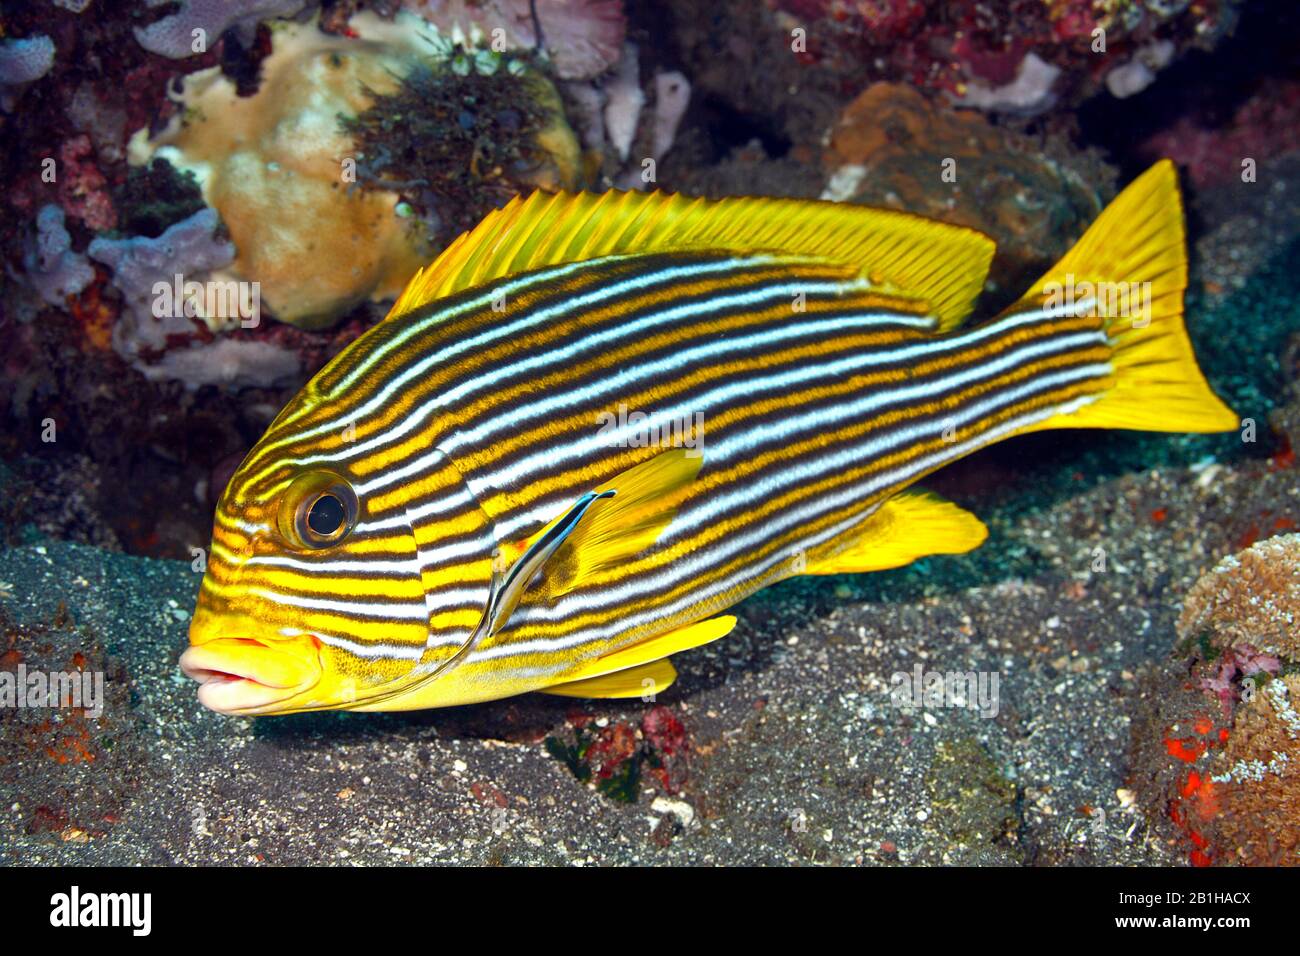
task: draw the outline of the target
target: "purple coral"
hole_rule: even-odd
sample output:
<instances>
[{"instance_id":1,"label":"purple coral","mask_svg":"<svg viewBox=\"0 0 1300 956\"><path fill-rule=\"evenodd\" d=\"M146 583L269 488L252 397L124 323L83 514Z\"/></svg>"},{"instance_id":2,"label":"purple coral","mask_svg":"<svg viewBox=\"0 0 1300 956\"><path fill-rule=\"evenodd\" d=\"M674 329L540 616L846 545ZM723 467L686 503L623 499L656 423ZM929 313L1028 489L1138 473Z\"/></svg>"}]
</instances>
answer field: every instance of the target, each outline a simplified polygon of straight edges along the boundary
<instances>
[{"instance_id":1,"label":"purple coral","mask_svg":"<svg viewBox=\"0 0 1300 956\"><path fill-rule=\"evenodd\" d=\"M183 59L204 51L223 33L232 26L237 29L245 45L251 45L259 22L266 19L290 17L302 10L305 0L184 0L180 10L145 27L134 30L137 41L148 51L174 59ZM149 7L166 6L172 0L145 0ZM203 40L202 48L195 49L196 31Z\"/></svg>"},{"instance_id":2,"label":"purple coral","mask_svg":"<svg viewBox=\"0 0 1300 956\"><path fill-rule=\"evenodd\" d=\"M626 25L620 0L536 0L537 19L540 23L544 45L555 66L557 75L563 79L580 79L595 76L610 67L618 59L626 32ZM536 43L529 18L525 42Z\"/></svg>"},{"instance_id":3,"label":"purple coral","mask_svg":"<svg viewBox=\"0 0 1300 956\"><path fill-rule=\"evenodd\" d=\"M170 287L177 275L189 280L230 264L236 255L233 244L214 235L220 221L215 209L205 208L173 225L157 238L94 239L87 250L90 257L113 268L113 285L122 292L127 307L114 330L114 347L128 360L138 359L143 351L164 351L170 335L189 335L195 331L193 320L185 316L182 310L154 310L155 288L160 283Z\"/></svg>"},{"instance_id":4,"label":"purple coral","mask_svg":"<svg viewBox=\"0 0 1300 956\"><path fill-rule=\"evenodd\" d=\"M100 238L92 241L87 254L114 269L113 283L122 293L127 306L113 331L113 348L151 380L180 380L191 390L207 384L230 388L282 385L295 379L302 366L296 354L270 342L222 336L195 344L196 320L190 317L171 290L188 281L201 281L206 274L229 265L237 254L233 244L215 235L221 220L215 210L208 207L173 225L157 238L136 237L118 240ZM177 348L177 337L191 343ZM158 306L170 302L170 308Z\"/></svg>"},{"instance_id":5,"label":"purple coral","mask_svg":"<svg viewBox=\"0 0 1300 956\"><path fill-rule=\"evenodd\" d=\"M36 233L29 242L23 258L27 281L47 304L54 306L65 306L67 297L79 294L94 280L94 270L83 254L72 251L70 236L65 226L65 214L58 205L48 204L40 209L36 218Z\"/></svg>"},{"instance_id":6,"label":"purple coral","mask_svg":"<svg viewBox=\"0 0 1300 956\"><path fill-rule=\"evenodd\" d=\"M0 85L16 85L35 81L44 76L52 67L55 50L54 42L45 34L19 39L6 39L0 42Z\"/></svg>"},{"instance_id":7,"label":"purple coral","mask_svg":"<svg viewBox=\"0 0 1300 956\"><path fill-rule=\"evenodd\" d=\"M204 385L214 385L233 390L248 387L274 387L295 383L301 372L301 362L295 353L269 341L221 336L211 341L169 351L157 363L136 365L149 380L173 380L183 382L191 392Z\"/></svg>"},{"instance_id":8,"label":"purple coral","mask_svg":"<svg viewBox=\"0 0 1300 956\"><path fill-rule=\"evenodd\" d=\"M19 39L12 38L0 40L0 104L7 112L13 109L12 99L6 88L22 86L42 78L52 68L56 46L48 36L38 35Z\"/></svg>"}]
</instances>

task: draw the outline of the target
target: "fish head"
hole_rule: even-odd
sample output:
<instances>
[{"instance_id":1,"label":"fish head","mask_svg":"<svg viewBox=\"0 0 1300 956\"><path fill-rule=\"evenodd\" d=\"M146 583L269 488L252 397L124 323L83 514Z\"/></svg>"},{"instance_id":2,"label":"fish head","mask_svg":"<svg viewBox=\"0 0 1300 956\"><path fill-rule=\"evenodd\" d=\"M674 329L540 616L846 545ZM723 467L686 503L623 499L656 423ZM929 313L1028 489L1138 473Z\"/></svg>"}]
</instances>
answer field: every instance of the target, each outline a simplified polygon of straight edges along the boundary
<instances>
[{"instance_id":1,"label":"fish head","mask_svg":"<svg viewBox=\"0 0 1300 956\"><path fill-rule=\"evenodd\" d=\"M182 671L200 683L199 702L216 711L244 716L327 709L391 709L382 704L425 681L463 645L479 620L491 580L491 543L485 534L480 556L472 532L455 568L437 553L448 531L423 517L417 504L463 492L454 469L436 468L415 489L405 483L377 488L373 472L365 473L343 446L302 454L301 442L279 425L283 413L232 477L216 510L211 548L189 632L190 646L181 657ZM467 527L486 528L486 517L471 499L460 519Z\"/></svg>"}]
</instances>

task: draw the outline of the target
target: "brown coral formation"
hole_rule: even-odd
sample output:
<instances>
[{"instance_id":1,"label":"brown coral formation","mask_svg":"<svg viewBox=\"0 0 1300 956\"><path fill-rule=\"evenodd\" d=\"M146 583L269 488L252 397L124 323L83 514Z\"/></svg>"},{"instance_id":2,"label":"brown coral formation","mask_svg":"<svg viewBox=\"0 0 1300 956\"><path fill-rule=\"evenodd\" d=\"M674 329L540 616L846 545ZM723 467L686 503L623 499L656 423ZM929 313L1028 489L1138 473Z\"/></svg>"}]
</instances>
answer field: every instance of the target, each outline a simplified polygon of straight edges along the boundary
<instances>
[{"instance_id":1,"label":"brown coral formation","mask_svg":"<svg viewBox=\"0 0 1300 956\"><path fill-rule=\"evenodd\" d=\"M1300 865L1300 717L1294 704L1300 699L1300 674L1290 673L1300 661L1300 533L1267 539L1227 558L1200 578L1188 593L1178 627L1179 634L1205 658L1200 670L1218 669L1212 676L1202 677L1201 685L1225 701L1239 700L1209 757L1200 785L1211 796L1215 813L1206 821L1205 839L1227 861L1256 865Z\"/></svg>"},{"instance_id":2,"label":"brown coral formation","mask_svg":"<svg viewBox=\"0 0 1300 956\"><path fill-rule=\"evenodd\" d=\"M1186 841L1192 865L1300 865L1300 712L1300 641L1296 624L1300 617L1300 535L1290 534L1265 540L1225 559L1199 579L1188 592L1178 628L1187 665L1169 669L1151 689L1151 713L1136 725L1135 781L1153 815L1170 819Z\"/></svg>"},{"instance_id":3,"label":"brown coral formation","mask_svg":"<svg viewBox=\"0 0 1300 956\"><path fill-rule=\"evenodd\" d=\"M877 83L869 87L842 112L822 161L830 176L829 197L906 211L985 231L1000 245L991 278L998 286L1018 291L1067 250L1101 210L1113 192L1114 172L1088 155L992 124L984 115L936 104L908 85Z\"/></svg>"},{"instance_id":4,"label":"brown coral formation","mask_svg":"<svg viewBox=\"0 0 1300 956\"><path fill-rule=\"evenodd\" d=\"M1225 653L1248 643L1259 651L1300 662L1300 534L1287 534L1268 539L1222 561L1199 579L1188 593L1178 625L1179 634L1186 640L1196 640L1204 636L1218 652Z\"/></svg>"},{"instance_id":5,"label":"brown coral formation","mask_svg":"<svg viewBox=\"0 0 1300 956\"><path fill-rule=\"evenodd\" d=\"M1268 680L1237 713L1234 728L1213 762L1214 772L1210 779L1222 793L1219 801L1222 808L1211 829L1215 843L1228 851L1230 861L1251 865L1300 865L1300 717L1294 705L1300 700L1300 674Z\"/></svg>"}]
</instances>

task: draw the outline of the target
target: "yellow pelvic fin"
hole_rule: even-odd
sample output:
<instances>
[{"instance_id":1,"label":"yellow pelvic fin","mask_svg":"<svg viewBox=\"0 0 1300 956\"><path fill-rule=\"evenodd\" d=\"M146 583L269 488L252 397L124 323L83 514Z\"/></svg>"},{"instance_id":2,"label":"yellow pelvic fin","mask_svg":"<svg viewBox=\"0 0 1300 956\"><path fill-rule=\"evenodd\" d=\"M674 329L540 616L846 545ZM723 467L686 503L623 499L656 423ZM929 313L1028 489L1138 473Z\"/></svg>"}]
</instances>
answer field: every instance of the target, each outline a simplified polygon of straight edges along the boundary
<instances>
[{"instance_id":1,"label":"yellow pelvic fin","mask_svg":"<svg viewBox=\"0 0 1300 956\"><path fill-rule=\"evenodd\" d=\"M1161 160L1140 176L1109 205L1064 258L1038 282L1013 310L1047 303L1070 292L1077 302L1094 295L1115 348L1111 361L1116 372L1114 386L1098 400L1069 415L1057 415L1025 430L1065 427L1094 427L1187 432L1214 432L1238 428L1238 417L1213 393L1198 366L1183 322L1184 294L1188 279L1183 211L1176 170L1171 160Z\"/></svg>"},{"instance_id":2,"label":"yellow pelvic fin","mask_svg":"<svg viewBox=\"0 0 1300 956\"><path fill-rule=\"evenodd\" d=\"M615 496L594 502L582 520L546 565L544 590L549 597L557 597L571 590L588 575L614 567L651 547L667 528L676 512L674 492L695 480L703 461L699 452L677 448L665 451L627 470L600 487L597 492L615 490Z\"/></svg>"},{"instance_id":3,"label":"yellow pelvic fin","mask_svg":"<svg viewBox=\"0 0 1300 956\"><path fill-rule=\"evenodd\" d=\"M608 674L551 686L540 692L559 696L609 699L632 698L658 694L672 685L676 678L676 671L666 658Z\"/></svg>"},{"instance_id":4,"label":"yellow pelvic fin","mask_svg":"<svg viewBox=\"0 0 1300 956\"><path fill-rule=\"evenodd\" d=\"M922 299L945 331L958 325L982 290L994 249L994 241L977 231L895 211L809 200L754 198L701 199L672 194L610 191L605 193L533 193L489 214L477 227L455 240L437 259L414 276L389 314L396 316L453 293L505 277L545 267L607 256L692 251L713 251L744 255L768 253L808 256L856 267L881 291Z\"/></svg>"},{"instance_id":5,"label":"yellow pelvic fin","mask_svg":"<svg viewBox=\"0 0 1300 956\"><path fill-rule=\"evenodd\" d=\"M919 558L936 554L957 554L972 550L982 544L988 533L985 525L971 513L934 494L920 491L905 491L887 500L856 532L856 536L837 551L831 549L811 555L802 573L815 575L868 572L904 566Z\"/></svg>"},{"instance_id":6,"label":"yellow pelvic fin","mask_svg":"<svg viewBox=\"0 0 1300 956\"><path fill-rule=\"evenodd\" d=\"M547 688L545 692L565 693L561 688L571 688L577 684L587 685L594 680L629 670L639 670L648 665L661 662L667 664L666 658L672 654L709 643L723 637L735 627L735 616L724 615L682 627L586 662L567 682ZM640 674L635 681L637 692L622 696L639 696L647 691L640 683L647 674ZM668 675L675 676L669 665L669 670L649 671L649 675ZM614 696L603 694L572 693L567 696Z\"/></svg>"}]
</instances>

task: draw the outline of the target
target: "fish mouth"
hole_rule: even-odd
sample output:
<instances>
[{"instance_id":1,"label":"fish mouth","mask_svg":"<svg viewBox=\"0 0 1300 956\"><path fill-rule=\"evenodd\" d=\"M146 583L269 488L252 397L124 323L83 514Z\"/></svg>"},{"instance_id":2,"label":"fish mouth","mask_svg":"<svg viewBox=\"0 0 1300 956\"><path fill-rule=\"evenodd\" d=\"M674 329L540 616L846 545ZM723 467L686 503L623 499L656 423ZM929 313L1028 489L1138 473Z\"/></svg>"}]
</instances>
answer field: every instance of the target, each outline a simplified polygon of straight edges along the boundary
<instances>
[{"instance_id":1,"label":"fish mouth","mask_svg":"<svg viewBox=\"0 0 1300 956\"><path fill-rule=\"evenodd\" d=\"M313 640L308 643L296 641L269 643L247 637L227 637L213 639L190 647L182 654L179 661L182 672L199 683L198 698L201 704L220 713L245 715L278 712L285 702L312 688L320 680L321 670L319 643Z\"/></svg>"}]
</instances>

